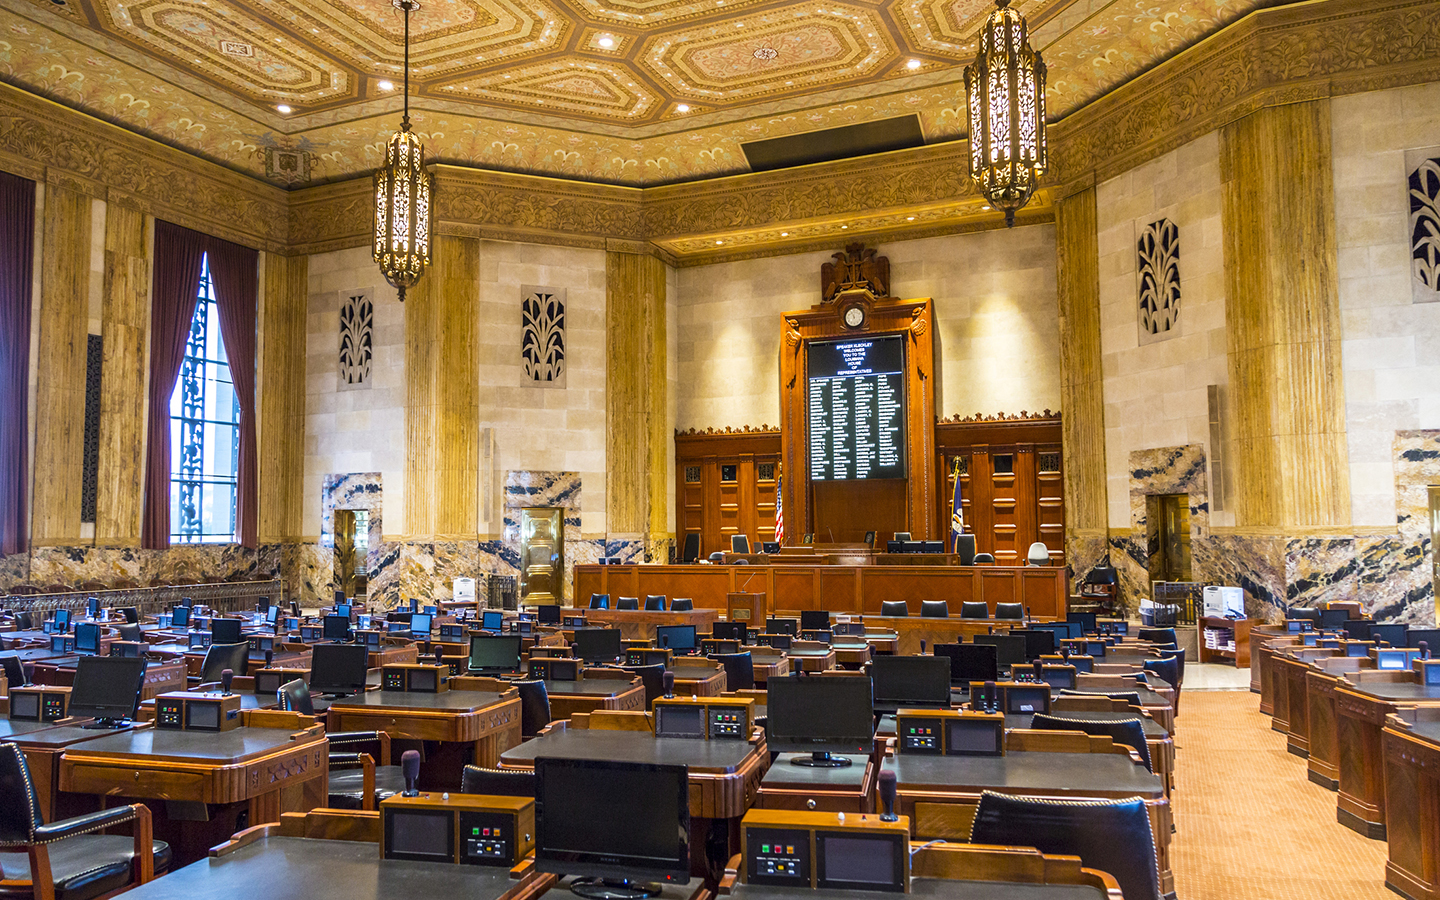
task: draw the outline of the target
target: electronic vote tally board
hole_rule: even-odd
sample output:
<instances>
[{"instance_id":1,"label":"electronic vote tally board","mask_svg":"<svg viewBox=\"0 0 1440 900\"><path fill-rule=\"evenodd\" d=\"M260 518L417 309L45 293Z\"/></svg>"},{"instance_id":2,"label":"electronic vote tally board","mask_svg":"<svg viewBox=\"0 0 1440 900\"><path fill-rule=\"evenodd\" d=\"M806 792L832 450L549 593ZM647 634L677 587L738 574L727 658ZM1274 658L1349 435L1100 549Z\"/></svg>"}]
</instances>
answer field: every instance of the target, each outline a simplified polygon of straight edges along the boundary
<instances>
[{"instance_id":1,"label":"electronic vote tally board","mask_svg":"<svg viewBox=\"0 0 1440 900\"><path fill-rule=\"evenodd\" d=\"M807 412L809 432L809 478L815 481L830 481L905 478L905 393L904 336L897 334L831 341L811 341L807 347Z\"/></svg>"}]
</instances>

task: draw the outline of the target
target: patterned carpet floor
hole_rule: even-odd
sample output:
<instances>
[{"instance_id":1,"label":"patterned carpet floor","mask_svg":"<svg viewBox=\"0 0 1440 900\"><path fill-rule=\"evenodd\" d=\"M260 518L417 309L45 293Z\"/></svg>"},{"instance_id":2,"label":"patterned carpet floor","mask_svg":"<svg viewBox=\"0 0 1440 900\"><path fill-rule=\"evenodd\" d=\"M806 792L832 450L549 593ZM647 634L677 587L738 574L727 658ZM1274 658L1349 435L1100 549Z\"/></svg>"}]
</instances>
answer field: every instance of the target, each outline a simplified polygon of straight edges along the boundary
<instances>
[{"instance_id":1,"label":"patterned carpet floor","mask_svg":"<svg viewBox=\"0 0 1440 900\"><path fill-rule=\"evenodd\" d=\"M1271 719L1258 711L1259 695L1244 691L1202 691L1183 694L1176 735L1177 783L1172 859L1178 900L1392 900L1397 896L1384 886L1385 843L1366 839L1336 822L1336 794L1307 781L1305 760L1287 752L1285 736L1270 729Z\"/></svg>"}]
</instances>

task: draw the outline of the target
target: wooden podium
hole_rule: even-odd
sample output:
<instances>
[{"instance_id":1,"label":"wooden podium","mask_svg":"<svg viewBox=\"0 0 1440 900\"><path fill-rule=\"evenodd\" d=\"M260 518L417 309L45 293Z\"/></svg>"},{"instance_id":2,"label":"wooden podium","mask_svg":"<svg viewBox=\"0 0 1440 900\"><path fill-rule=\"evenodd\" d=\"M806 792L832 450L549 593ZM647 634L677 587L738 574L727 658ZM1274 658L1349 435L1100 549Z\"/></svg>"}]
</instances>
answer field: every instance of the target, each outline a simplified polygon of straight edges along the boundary
<instances>
[{"instance_id":1,"label":"wooden podium","mask_svg":"<svg viewBox=\"0 0 1440 900\"><path fill-rule=\"evenodd\" d=\"M753 627L762 628L768 616L767 595L762 593L734 592L727 594L727 618L734 622L744 622Z\"/></svg>"}]
</instances>

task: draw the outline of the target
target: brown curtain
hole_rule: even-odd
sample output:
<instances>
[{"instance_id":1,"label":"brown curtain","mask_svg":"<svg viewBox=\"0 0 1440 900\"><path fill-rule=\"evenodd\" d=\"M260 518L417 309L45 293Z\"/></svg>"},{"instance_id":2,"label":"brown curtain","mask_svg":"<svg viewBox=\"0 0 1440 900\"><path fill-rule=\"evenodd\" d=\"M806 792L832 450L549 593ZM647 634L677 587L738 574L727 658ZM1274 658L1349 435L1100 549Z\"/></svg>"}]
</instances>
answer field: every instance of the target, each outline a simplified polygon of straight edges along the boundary
<instances>
[{"instance_id":1,"label":"brown curtain","mask_svg":"<svg viewBox=\"0 0 1440 900\"><path fill-rule=\"evenodd\" d=\"M148 403L148 442L146 454L144 507L142 526L142 548L163 549L170 547L170 402L183 360L185 347L194 313L204 257L210 240L206 235L158 219L155 224L155 245L152 294L150 380Z\"/></svg>"},{"instance_id":2,"label":"brown curtain","mask_svg":"<svg viewBox=\"0 0 1440 900\"><path fill-rule=\"evenodd\" d=\"M240 409L237 499L237 539L241 545L251 548L258 547L258 502L255 394L257 305L258 295L258 252L220 239L210 238L208 244L210 274L215 291L221 329L237 401Z\"/></svg>"},{"instance_id":3,"label":"brown curtain","mask_svg":"<svg viewBox=\"0 0 1440 900\"><path fill-rule=\"evenodd\" d=\"M24 552L28 547L28 371L31 323L35 182L0 172L0 555Z\"/></svg>"}]
</instances>

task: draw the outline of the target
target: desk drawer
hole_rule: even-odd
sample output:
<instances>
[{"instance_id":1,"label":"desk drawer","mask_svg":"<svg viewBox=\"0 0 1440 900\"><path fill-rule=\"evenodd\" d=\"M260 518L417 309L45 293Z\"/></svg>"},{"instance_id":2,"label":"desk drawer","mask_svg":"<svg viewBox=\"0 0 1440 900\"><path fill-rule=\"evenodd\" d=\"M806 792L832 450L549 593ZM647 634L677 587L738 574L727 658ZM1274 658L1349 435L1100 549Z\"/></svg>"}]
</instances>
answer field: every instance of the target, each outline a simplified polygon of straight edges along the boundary
<instances>
[{"instance_id":1,"label":"desk drawer","mask_svg":"<svg viewBox=\"0 0 1440 900\"><path fill-rule=\"evenodd\" d=\"M76 764L61 773L61 789L70 792L152 799L169 799L203 801L206 778L203 774L191 772L143 770L100 765Z\"/></svg>"}]
</instances>

